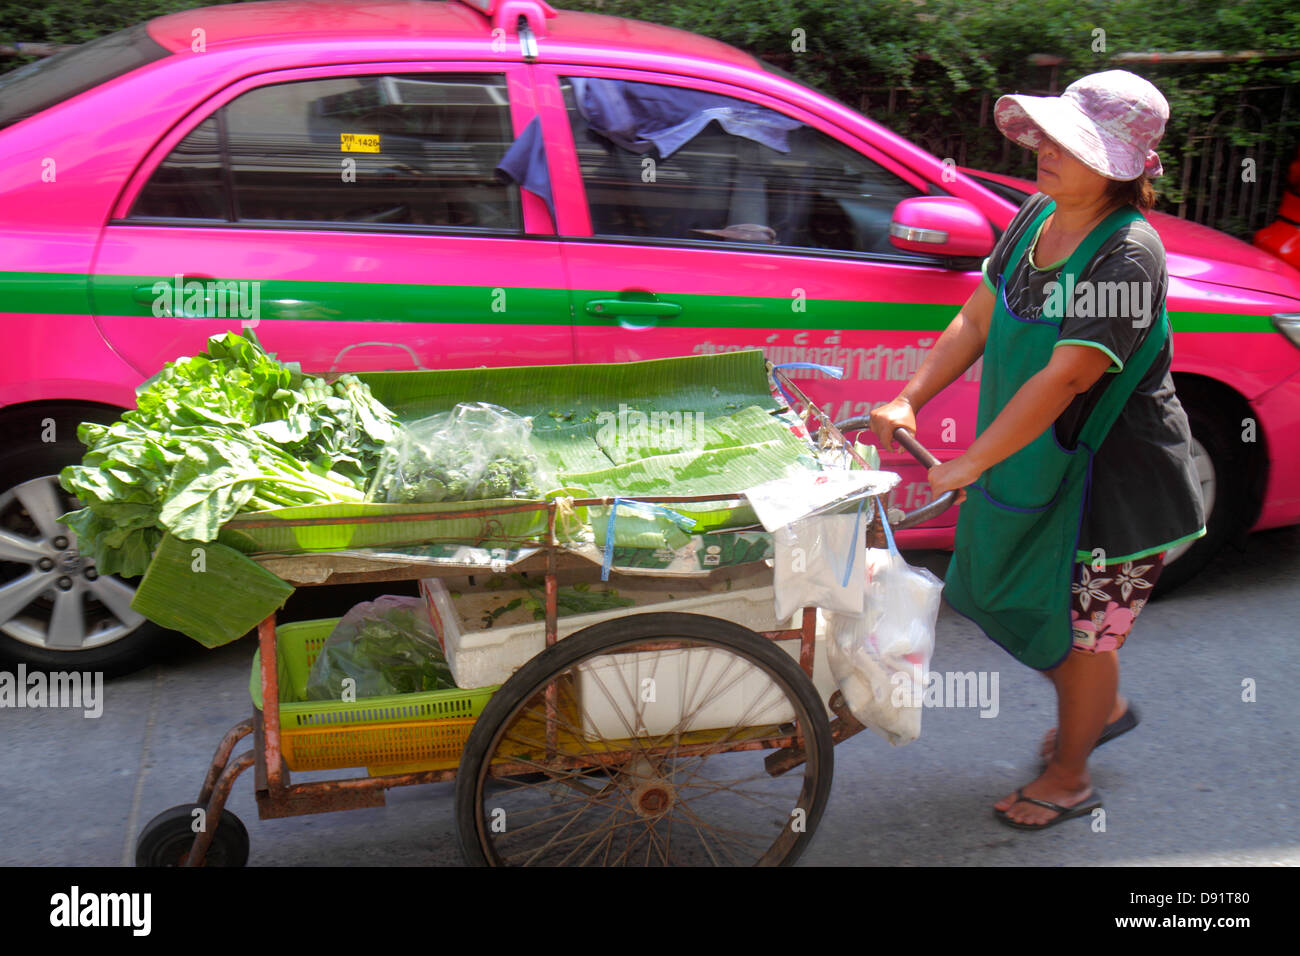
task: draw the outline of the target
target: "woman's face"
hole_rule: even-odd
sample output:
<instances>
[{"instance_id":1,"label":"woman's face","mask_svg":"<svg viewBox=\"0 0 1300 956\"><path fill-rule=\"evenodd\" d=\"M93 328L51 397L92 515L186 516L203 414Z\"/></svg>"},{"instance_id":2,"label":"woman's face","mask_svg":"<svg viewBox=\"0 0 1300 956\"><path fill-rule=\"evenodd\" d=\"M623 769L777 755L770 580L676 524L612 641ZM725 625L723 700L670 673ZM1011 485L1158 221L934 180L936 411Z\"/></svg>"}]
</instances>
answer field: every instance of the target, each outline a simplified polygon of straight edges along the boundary
<instances>
[{"instance_id":1,"label":"woman's face","mask_svg":"<svg viewBox=\"0 0 1300 956\"><path fill-rule=\"evenodd\" d=\"M1101 199L1108 187L1109 180L1087 167L1045 134L1037 155L1037 185L1039 190L1053 198L1059 204L1090 205Z\"/></svg>"}]
</instances>

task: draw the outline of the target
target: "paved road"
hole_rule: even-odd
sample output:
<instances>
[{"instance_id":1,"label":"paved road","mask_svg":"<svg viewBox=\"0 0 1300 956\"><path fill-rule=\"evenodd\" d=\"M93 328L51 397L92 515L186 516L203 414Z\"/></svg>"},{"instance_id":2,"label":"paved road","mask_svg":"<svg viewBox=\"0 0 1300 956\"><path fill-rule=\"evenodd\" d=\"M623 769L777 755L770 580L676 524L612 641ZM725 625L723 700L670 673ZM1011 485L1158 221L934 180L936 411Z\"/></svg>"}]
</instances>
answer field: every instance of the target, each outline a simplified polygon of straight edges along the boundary
<instances>
[{"instance_id":1,"label":"paved road","mask_svg":"<svg viewBox=\"0 0 1300 956\"><path fill-rule=\"evenodd\" d=\"M1036 775L1035 747L1044 729L1054 723L1054 700L1048 681L1022 666L945 608L934 670L998 672L998 716L982 719L977 708L926 709L921 739L898 749L867 732L838 748L830 806L803 863L814 865L1300 864L1300 745L1300 639L1300 528L1254 535L1243 552L1228 549L1196 583L1146 608L1122 656L1122 689L1142 706L1143 724L1096 753L1092 772L1107 801L1107 831L1095 832L1081 819L1043 833L1012 832L991 818L990 803ZM0 786L4 825L0 865L118 865L132 860L135 835L155 812L193 799L219 735L250 712L247 685L253 643L248 639L212 652L188 646L171 661L108 684L103 717L85 720L78 711L2 710L5 739ZM450 784L391 791L386 808L259 822L247 773L237 784L229 806L248 826L252 840L250 865L458 865ZM305 589L295 596L295 609L305 618L342 612L355 597ZM946 556L920 551L908 557L941 572ZM1242 702L1245 679L1255 681L1257 702Z\"/></svg>"}]
</instances>

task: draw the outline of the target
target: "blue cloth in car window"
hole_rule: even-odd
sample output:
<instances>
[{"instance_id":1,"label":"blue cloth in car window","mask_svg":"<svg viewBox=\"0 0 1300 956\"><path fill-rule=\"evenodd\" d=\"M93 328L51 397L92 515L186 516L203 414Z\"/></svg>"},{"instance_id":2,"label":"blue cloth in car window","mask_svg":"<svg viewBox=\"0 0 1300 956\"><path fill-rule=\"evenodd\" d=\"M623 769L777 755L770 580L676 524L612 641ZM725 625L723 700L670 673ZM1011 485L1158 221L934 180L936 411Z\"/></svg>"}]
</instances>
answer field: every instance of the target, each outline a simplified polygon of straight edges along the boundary
<instances>
[{"instance_id":1,"label":"blue cloth in car window","mask_svg":"<svg viewBox=\"0 0 1300 956\"><path fill-rule=\"evenodd\" d=\"M647 153L653 146L665 160L697 135L715 119L728 134L753 140L781 152L789 152L786 133L805 124L769 109L722 95L676 87L599 78L571 77L578 109L590 128L623 148L636 153Z\"/></svg>"},{"instance_id":2,"label":"blue cloth in car window","mask_svg":"<svg viewBox=\"0 0 1300 956\"><path fill-rule=\"evenodd\" d=\"M552 223L556 222L551 181L545 155L544 145L539 116L534 116L508 150L496 168L498 172L544 200L550 212Z\"/></svg>"}]
</instances>

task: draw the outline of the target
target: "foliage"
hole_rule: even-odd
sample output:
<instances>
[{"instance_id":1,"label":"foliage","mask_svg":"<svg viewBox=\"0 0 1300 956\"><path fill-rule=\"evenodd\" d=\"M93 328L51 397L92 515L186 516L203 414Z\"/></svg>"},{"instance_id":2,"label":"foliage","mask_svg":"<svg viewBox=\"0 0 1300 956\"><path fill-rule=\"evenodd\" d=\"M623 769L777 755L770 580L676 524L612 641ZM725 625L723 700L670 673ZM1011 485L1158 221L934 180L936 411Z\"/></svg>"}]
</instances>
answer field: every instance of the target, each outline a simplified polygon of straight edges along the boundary
<instances>
[{"instance_id":1,"label":"foliage","mask_svg":"<svg viewBox=\"0 0 1300 956\"><path fill-rule=\"evenodd\" d=\"M1116 54L1161 51L1300 50L1300 5L1291 0L1190 0L1173 6L1156 0L1001 0L977 3L956 0L670 0L650 6L640 0L558 0L563 8L643 19L704 34L746 50L844 102L941 157L952 156L962 165L1033 177L1033 154L1007 144L991 123L991 105L1006 92L1048 93L1052 69L1029 64L1031 54L1057 55L1056 92L1081 75L1121 65ZM1283 169L1300 141L1300 109L1281 116L1280 96L1265 91L1300 84L1300 59L1193 65L1139 64L1127 67L1153 80L1171 103L1171 118L1161 151L1165 174L1156 184L1164 203L1182 201L1183 166L1204 148L1203 133L1229 131L1232 141L1248 150L1279 153ZM205 5L199 0L126 0L110 5L83 0L53 0L41 6L16 6L0 11L0 40L80 42L162 12ZM795 51L795 31L802 31L806 50ZM1098 49L1096 30L1104 30L1105 50ZM1258 103L1241 105L1249 93ZM889 87L903 91L891 99Z\"/></svg>"},{"instance_id":2,"label":"foliage","mask_svg":"<svg viewBox=\"0 0 1300 956\"><path fill-rule=\"evenodd\" d=\"M174 361L140 388L136 406L113 424L81 423L77 437L88 449L81 465L65 467L60 476L63 487L83 501L84 507L61 517L77 534L80 547L93 555L98 573L143 574L166 529L187 540L214 541L221 525L242 510L261 510L332 501L360 501L367 475L374 469L384 443L393 438L392 414L371 398L368 387L351 376L329 386L265 354L250 329L248 340L232 332L210 338L207 352Z\"/></svg>"},{"instance_id":3,"label":"foliage","mask_svg":"<svg viewBox=\"0 0 1300 956\"><path fill-rule=\"evenodd\" d=\"M438 644L424 620L423 602L412 599L382 597L376 601L359 605L340 623L322 648L311 670L306 688L307 700L338 700L342 698L344 680L351 678L356 698L368 698L456 688L450 669Z\"/></svg>"},{"instance_id":4,"label":"foliage","mask_svg":"<svg viewBox=\"0 0 1300 956\"><path fill-rule=\"evenodd\" d=\"M1160 151L1165 173L1155 184L1163 205L1182 201L1183 166L1205 148L1200 138L1208 132L1228 133L1230 142L1249 150L1280 153L1284 170L1300 141L1300 90L1293 89L1287 115L1269 107L1281 101L1280 92L1259 90L1300 85L1300 59L1193 65L1125 64L1114 59L1118 54L1181 51L1300 51L1300 7L1291 0L1194 0L1173 6L1151 0L1003 0L991 4L958 0L751 0L722 5L710 0L674 0L655 7L628 0L569 0L568 7L653 21L701 33L742 48L840 100L941 157L952 155L960 165L1034 178L1033 154L1007 143L991 122L992 105L1002 93L1056 93L1083 74L1120 67L1147 77L1161 89L1170 103L1171 116ZM1062 57L1056 68L1056 90L1049 90L1051 68L1029 63L1033 53ZM795 51L795 30L803 30L804 53ZM1265 106L1240 105L1252 94ZM902 89L890 109L889 87Z\"/></svg>"}]
</instances>

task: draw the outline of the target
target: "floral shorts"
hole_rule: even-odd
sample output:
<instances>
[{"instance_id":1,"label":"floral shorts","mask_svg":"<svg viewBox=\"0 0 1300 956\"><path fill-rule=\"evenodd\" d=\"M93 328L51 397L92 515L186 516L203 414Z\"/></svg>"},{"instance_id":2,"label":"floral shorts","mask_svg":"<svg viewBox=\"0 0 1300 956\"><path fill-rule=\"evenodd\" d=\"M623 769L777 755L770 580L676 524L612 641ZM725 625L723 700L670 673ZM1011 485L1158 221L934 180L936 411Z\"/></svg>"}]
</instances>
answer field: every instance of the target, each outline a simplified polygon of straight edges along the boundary
<instances>
[{"instance_id":1,"label":"floral shorts","mask_svg":"<svg viewBox=\"0 0 1300 956\"><path fill-rule=\"evenodd\" d=\"M1135 620L1146 603L1163 567L1165 551L1154 555L1107 566L1101 571L1094 571L1090 563L1076 563L1072 591L1072 610L1073 650L1090 654L1115 650L1122 646Z\"/></svg>"}]
</instances>

